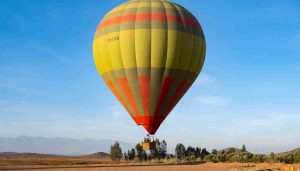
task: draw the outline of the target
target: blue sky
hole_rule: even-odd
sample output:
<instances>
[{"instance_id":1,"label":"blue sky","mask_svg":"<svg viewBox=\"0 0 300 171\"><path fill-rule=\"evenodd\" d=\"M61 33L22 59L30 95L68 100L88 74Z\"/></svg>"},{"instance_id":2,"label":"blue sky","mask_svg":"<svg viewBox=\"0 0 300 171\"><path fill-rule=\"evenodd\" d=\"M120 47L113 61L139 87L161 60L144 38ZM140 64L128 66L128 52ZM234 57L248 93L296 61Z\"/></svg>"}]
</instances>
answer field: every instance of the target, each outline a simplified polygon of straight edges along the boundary
<instances>
[{"instance_id":1,"label":"blue sky","mask_svg":"<svg viewBox=\"0 0 300 171\"><path fill-rule=\"evenodd\" d=\"M205 33L207 44L206 62L199 78L165 121L156 134L157 138L166 139L172 148L178 141L188 145L219 149L230 146L241 146L244 142L250 150L256 152L278 152L298 147L300 140L300 54L299 50L300 40L300 1L284 1L280 0L266 1L254 0L250 1L196 0L173 0L191 11L199 20ZM105 1L101 0L89 1L76 0L72 1L64 0L1 0L0 8L0 136L13 137L21 135L35 136L104 139L112 139L133 142L139 142L146 133L143 128L137 127L119 103L108 90L99 76L93 63L92 50L93 35L98 24L107 11L125 1L117 0Z\"/></svg>"}]
</instances>

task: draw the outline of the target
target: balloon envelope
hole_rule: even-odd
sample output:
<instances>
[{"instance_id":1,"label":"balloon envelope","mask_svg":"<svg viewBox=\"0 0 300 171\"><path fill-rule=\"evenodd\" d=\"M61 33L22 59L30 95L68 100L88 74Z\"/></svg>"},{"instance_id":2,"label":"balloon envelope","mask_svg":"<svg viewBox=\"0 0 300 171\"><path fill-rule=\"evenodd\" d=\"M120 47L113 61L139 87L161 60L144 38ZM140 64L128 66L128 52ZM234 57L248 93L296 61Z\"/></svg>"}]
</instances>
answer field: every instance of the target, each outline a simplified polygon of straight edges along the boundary
<instances>
[{"instance_id":1,"label":"balloon envelope","mask_svg":"<svg viewBox=\"0 0 300 171\"><path fill-rule=\"evenodd\" d=\"M94 36L93 49L94 60L99 73L108 87L126 109L136 123L143 126L150 134L154 134L167 116L196 79L203 65L205 56L206 45L204 35L201 26L195 17L186 9L172 2L160 0L133 0L120 5L109 12L100 23Z\"/></svg>"}]
</instances>

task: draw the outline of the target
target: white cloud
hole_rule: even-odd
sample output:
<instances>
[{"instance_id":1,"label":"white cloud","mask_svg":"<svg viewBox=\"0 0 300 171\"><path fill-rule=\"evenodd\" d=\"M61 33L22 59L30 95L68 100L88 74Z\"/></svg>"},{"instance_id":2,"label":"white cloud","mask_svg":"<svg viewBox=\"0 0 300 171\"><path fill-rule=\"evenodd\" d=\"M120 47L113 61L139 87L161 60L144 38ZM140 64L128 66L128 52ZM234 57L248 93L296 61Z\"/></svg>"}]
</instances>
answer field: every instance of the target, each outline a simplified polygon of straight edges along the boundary
<instances>
[{"instance_id":1,"label":"white cloud","mask_svg":"<svg viewBox=\"0 0 300 171\"><path fill-rule=\"evenodd\" d=\"M119 120L123 118L124 118L124 116L128 115L128 114L124 108L120 105L115 105L111 107L110 108L112 114L113 120Z\"/></svg>"},{"instance_id":2,"label":"white cloud","mask_svg":"<svg viewBox=\"0 0 300 171\"><path fill-rule=\"evenodd\" d=\"M9 88L11 89L22 90L22 91L26 89L24 89L13 85L7 84L3 83L5 84L1 83L0 82L0 87Z\"/></svg>"},{"instance_id":3,"label":"white cloud","mask_svg":"<svg viewBox=\"0 0 300 171\"><path fill-rule=\"evenodd\" d=\"M13 84L0 83L0 88L3 88L12 89L22 93L27 93L41 95L49 95L45 93L44 92L40 92L37 90L33 89L25 88L21 86L17 86Z\"/></svg>"},{"instance_id":4,"label":"white cloud","mask_svg":"<svg viewBox=\"0 0 300 171\"><path fill-rule=\"evenodd\" d=\"M261 117L257 117L250 119L249 120L249 124L250 126L263 127L268 127L275 126L286 125L296 120L297 120L295 115L283 114L271 114L267 115L261 115Z\"/></svg>"},{"instance_id":5,"label":"white cloud","mask_svg":"<svg viewBox=\"0 0 300 171\"><path fill-rule=\"evenodd\" d=\"M212 85L216 83L215 79L210 75L205 73L201 73L196 81L195 85L198 86L205 86Z\"/></svg>"},{"instance_id":6,"label":"white cloud","mask_svg":"<svg viewBox=\"0 0 300 171\"><path fill-rule=\"evenodd\" d=\"M221 106L225 106L229 104L229 100L225 99L227 98L216 96L201 96L196 99L202 104L208 105Z\"/></svg>"},{"instance_id":7,"label":"white cloud","mask_svg":"<svg viewBox=\"0 0 300 171\"><path fill-rule=\"evenodd\" d=\"M65 56L61 54L56 50L53 48L49 46L43 45L42 44L33 42L29 42L28 44L34 49L37 51L43 52L45 54L58 60L62 63L68 65L70 65L70 60ZM71 67L75 67L77 66L73 66Z\"/></svg>"},{"instance_id":8,"label":"white cloud","mask_svg":"<svg viewBox=\"0 0 300 171\"><path fill-rule=\"evenodd\" d=\"M219 92L222 92L222 90L218 87L217 82L215 78L209 74L205 73L201 73L199 77L197 79L192 88L192 91L194 91L193 96L196 97L196 101L200 102L202 104L206 105L221 106L225 106L229 104L229 100L226 98L216 95L208 95L212 93L215 94ZM207 95L203 95L203 92L206 92Z\"/></svg>"}]
</instances>

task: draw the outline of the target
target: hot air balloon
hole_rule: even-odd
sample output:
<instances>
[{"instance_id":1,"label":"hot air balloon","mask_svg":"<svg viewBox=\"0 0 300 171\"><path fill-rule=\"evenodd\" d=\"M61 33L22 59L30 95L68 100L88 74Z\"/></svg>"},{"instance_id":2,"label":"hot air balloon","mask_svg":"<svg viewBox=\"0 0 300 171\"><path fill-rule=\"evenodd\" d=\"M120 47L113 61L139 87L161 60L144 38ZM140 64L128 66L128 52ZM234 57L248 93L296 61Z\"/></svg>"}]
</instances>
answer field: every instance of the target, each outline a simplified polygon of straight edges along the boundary
<instances>
[{"instance_id":1,"label":"hot air balloon","mask_svg":"<svg viewBox=\"0 0 300 171\"><path fill-rule=\"evenodd\" d=\"M94 61L98 71L107 86L128 112L137 125L143 126L149 134L153 135L174 107L193 83L199 74L204 62L206 50L206 44L204 35L201 26L195 17L185 8L177 4L164 0L132 0L118 6L106 14L98 26L94 36L93 49Z\"/></svg>"}]
</instances>

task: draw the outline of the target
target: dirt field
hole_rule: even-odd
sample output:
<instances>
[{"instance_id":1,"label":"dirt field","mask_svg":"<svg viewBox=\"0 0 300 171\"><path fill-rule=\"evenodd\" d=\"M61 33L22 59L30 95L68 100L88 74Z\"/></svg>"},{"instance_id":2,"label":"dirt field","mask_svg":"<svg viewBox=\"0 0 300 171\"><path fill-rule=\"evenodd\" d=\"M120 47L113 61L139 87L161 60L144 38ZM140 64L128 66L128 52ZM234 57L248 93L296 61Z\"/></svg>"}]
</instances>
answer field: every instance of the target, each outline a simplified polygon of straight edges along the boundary
<instances>
[{"instance_id":1,"label":"dirt field","mask_svg":"<svg viewBox=\"0 0 300 171\"><path fill-rule=\"evenodd\" d=\"M71 166L56 168L60 166L35 166L36 170L34 167L6 168L2 168L1 170L5 169L14 170L23 170L46 171L188 171L227 171L300 171L300 164L296 165L272 164L249 164L229 163L223 164L225 163L216 163L218 164L210 163L204 163L206 164L188 165L172 165L150 166L151 165L145 166L137 166L121 165L113 166L95 165L75 166Z\"/></svg>"},{"instance_id":2,"label":"dirt field","mask_svg":"<svg viewBox=\"0 0 300 171\"><path fill-rule=\"evenodd\" d=\"M48 165L83 165L102 164L112 164L112 162L110 158L98 158L78 157L0 157L0 168L4 166L21 166Z\"/></svg>"},{"instance_id":3,"label":"dirt field","mask_svg":"<svg viewBox=\"0 0 300 171\"><path fill-rule=\"evenodd\" d=\"M270 164L266 163L260 164L251 163L247 164L241 163L208 163L182 164L178 165L175 161L166 161L159 163L126 163L123 161L119 164L113 164L109 158L87 158L65 157L56 158L46 157L28 157L24 158L20 157L9 158L0 158L0 170L22 170L45 171L188 171L254 171L300 171L300 164L288 165L280 163L276 163Z\"/></svg>"}]
</instances>

